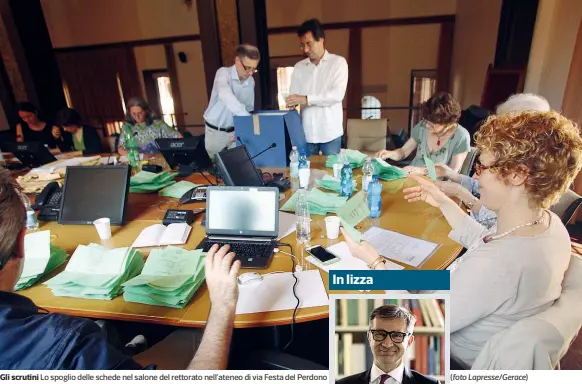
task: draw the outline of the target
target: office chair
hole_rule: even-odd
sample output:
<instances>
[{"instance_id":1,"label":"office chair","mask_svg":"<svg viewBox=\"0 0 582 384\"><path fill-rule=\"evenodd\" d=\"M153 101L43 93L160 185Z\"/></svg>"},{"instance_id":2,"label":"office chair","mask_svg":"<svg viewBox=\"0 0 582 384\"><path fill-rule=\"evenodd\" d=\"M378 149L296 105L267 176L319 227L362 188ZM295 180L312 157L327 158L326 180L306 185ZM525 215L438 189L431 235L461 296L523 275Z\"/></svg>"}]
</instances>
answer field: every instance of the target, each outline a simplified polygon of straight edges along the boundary
<instances>
[{"instance_id":1,"label":"office chair","mask_svg":"<svg viewBox=\"0 0 582 384\"><path fill-rule=\"evenodd\" d=\"M372 155L381 150L385 149L386 139L390 136L387 123L387 119L347 119L347 148L357 150Z\"/></svg>"},{"instance_id":2,"label":"office chair","mask_svg":"<svg viewBox=\"0 0 582 384\"><path fill-rule=\"evenodd\" d=\"M460 173L464 175L471 176L471 172L473 168L474 163L478 154L478 149L472 146L461 168Z\"/></svg>"},{"instance_id":3,"label":"office chair","mask_svg":"<svg viewBox=\"0 0 582 384\"><path fill-rule=\"evenodd\" d=\"M560 198L556 204L549 209L560 217L564 225L568 224L568 223L575 213L578 208L582 203L582 197L572 190L568 189Z\"/></svg>"}]
</instances>

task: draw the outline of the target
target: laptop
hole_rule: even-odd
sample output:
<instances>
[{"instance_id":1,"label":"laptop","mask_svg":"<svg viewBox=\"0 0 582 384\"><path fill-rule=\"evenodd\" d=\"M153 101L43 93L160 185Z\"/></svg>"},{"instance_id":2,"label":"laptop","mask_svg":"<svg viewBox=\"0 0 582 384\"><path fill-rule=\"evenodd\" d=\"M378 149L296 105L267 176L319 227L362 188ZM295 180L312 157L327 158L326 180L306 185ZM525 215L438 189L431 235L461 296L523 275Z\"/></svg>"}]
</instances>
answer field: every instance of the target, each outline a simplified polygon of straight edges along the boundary
<instances>
[{"instance_id":1,"label":"laptop","mask_svg":"<svg viewBox=\"0 0 582 384\"><path fill-rule=\"evenodd\" d=\"M7 151L12 153L24 165L32 169L57 160L55 156L50 151L42 142L16 142L14 143L5 143L3 146Z\"/></svg>"},{"instance_id":2,"label":"laptop","mask_svg":"<svg viewBox=\"0 0 582 384\"><path fill-rule=\"evenodd\" d=\"M207 251L215 244L221 246L226 244L230 245L230 251L237 253L235 260L240 260L242 268L266 269L273 255L279 228L279 190L274 187L239 187L209 186L206 192L206 236L196 248Z\"/></svg>"}]
</instances>

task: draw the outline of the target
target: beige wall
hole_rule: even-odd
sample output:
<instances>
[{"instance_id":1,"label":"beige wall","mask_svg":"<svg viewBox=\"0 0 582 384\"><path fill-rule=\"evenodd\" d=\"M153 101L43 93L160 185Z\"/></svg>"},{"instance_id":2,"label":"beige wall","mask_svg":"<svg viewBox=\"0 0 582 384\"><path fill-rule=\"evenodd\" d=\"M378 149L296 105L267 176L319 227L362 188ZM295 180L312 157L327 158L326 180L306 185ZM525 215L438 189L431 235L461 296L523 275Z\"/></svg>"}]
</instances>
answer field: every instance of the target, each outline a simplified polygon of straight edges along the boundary
<instances>
[{"instance_id":1,"label":"beige wall","mask_svg":"<svg viewBox=\"0 0 582 384\"><path fill-rule=\"evenodd\" d=\"M150 46L140 46L134 48L134 52L138 69L138 73L142 89L142 94L146 96L143 74L143 70L167 69L164 45L152 45Z\"/></svg>"},{"instance_id":2,"label":"beige wall","mask_svg":"<svg viewBox=\"0 0 582 384\"><path fill-rule=\"evenodd\" d=\"M182 1L172 0L153 0L41 0L43 10L52 42L54 47L58 48L74 46L99 44L195 34L199 33L197 13L195 4L189 10Z\"/></svg>"},{"instance_id":3,"label":"beige wall","mask_svg":"<svg viewBox=\"0 0 582 384\"><path fill-rule=\"evenodd\" d=\"M317 18L325 23L368 20L427 16L450 14L455 14L456 2L461 0L296 0L292 1L284 0L267 0L267 21L269 27L273 27L299 25L304 21L311 18Z\"/></svg>"},{"instance_id":4,"label":"beige wall","mask_svg":"<svg viewBox=\"0 0 582 384\"><path fill-rule=\"evenodd\" d=\"M458 99L462 107L465 108L473 104L479 105L483 88L488 65L494 61L498 30L502 0L477 1L473 0L458 0L456 14L451 80L451 87L453 95Z\"/></svg>"},{"instance_id":5,"label":"beige wall","mask_svg":"<svg viewBox=\"0 0 582 384\"><path fill-rule=\"evenodd\" d=\"M539 94L547 98L552 108L561 110L562 104L578 30L582 14L582 1L576 0L540 0L530 55L524 91Z\"/></svg>"}]
</instances>

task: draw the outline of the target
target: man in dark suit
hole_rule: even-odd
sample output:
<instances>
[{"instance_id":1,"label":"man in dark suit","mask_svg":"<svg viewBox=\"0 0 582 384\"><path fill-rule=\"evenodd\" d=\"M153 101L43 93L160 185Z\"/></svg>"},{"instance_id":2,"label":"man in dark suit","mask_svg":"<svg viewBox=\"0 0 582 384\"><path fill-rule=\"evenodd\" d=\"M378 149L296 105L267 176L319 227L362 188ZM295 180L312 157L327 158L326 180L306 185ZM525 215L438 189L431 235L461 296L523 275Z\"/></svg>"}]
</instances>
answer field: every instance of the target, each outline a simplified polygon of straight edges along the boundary
<instances>
[{"instance_id":1,"label":"man in dark suit","mask_svg":"<svg viewBox=\"0 0 582 384\"><path fill-rule=\"evenodd\" d=\"M438 380L421 374L408 368L404 364L404 355L406 351L412 344L414 340L413 332L416 319L407 309L396 305L384 305L373 310L370 316L370 326L367 336L374 359L374 364L370 369L364 372L343 378L336 383L341 384L439 384Z\"/></svg>"}]
</instances>

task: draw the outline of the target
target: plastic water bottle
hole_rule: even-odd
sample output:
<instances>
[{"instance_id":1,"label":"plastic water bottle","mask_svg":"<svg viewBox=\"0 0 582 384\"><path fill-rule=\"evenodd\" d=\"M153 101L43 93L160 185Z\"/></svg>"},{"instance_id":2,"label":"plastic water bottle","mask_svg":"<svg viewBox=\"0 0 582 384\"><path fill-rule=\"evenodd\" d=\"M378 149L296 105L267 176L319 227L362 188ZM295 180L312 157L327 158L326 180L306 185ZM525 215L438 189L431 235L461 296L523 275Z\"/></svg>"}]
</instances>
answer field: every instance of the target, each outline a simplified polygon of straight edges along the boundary
<instances>
[{"instance_id":1,"label":"plastic water bottle","mask_svg":"<svg viewBox=\"0 0 582 384\"><path fill-rule=\"evenodd\" d=\"M299 170L298 164L299 166L299 153L296 146L293 146L289 156L290 160L290 176L293 180L299 177L298 168Z\"/></svg>"},{"instance_id":2,"label":"plastic water bottle","mask_svg":"<svg viewBox=\"0 0 582 384\"><path fill-rule=\"evenodd\" d=\"M36 217L29 198L24 194L21 195L23 202L23 203L26 209L26 225L27 231L35 231L39 229L39 224Z\"/></svg>"},{"instance_id":3,"label":"plastic water bottle","mask_svg":"<svg viewBox=\"0 0 582 384\"><path fill-rule=\"evenodd\" d=\"M374 218L379 218L381 211L381 201L382 183L378 180L378 176L374 175L368 187L368 206L371 213L369 217Z\"/></svg>"},{"instance_id":4,"label":"plastic water bottle","mask_svg":"<svg viewBox=\"0 0 582 384\"><path fill-rule=\"evenodd\" d=\"M346 161L342 169L341 174L341 180L340 184L341 190L341 196L346 196L349 198L351 195L353 190L352 171L349 163Z\"/></svg>"},{"instance_id":5,"label":"plastic water bottle","mask_svg":"<svg viewBox=\"0 0 582 384\"><path fill-rule=\"evenodd\" d=\"M371 181L375 171L374 166L373 166L371 157L367 157L366 159L366 163L364 165L362 169L363 174L362 181L362 187L363 191L368 192L369 184Z\"/></svg>"},{"instance_id":6,"label":"plastic water bottle","mask_svg":"<svg viewBox=\"0 0 582 384\"><path fill-rule=\"evenodd\" d=\"M298 169L308 168L307 157L307 155L302 151L299 156L298 159Z\"/></svg>"},{"instance_id":7,"label":"plastic water bottle","mask_svg":"<svg viewBox=\"0 0 582 384\"><path fill-rule=\"evenodd\" d=\"M296 216L297 220L296 229L297 241L300 243L307 243L311 240L310 222L310 218L309 205L307 195L307 190L300 187L296 204Z\"/></svg>"},{"instance_id":8,"label":"plastic water bottle","mask_svg":"<svg viewBox=\"0 0 582 384\"><path fill-rule=\"evenodd\" d=\"M128 153L128 157L129 165L133 168L139 166L139 153L135 139L131 127L127 126L127 127L124 131L124 136L125 140L124 145Z\"/></svg>"}]
</instances>

